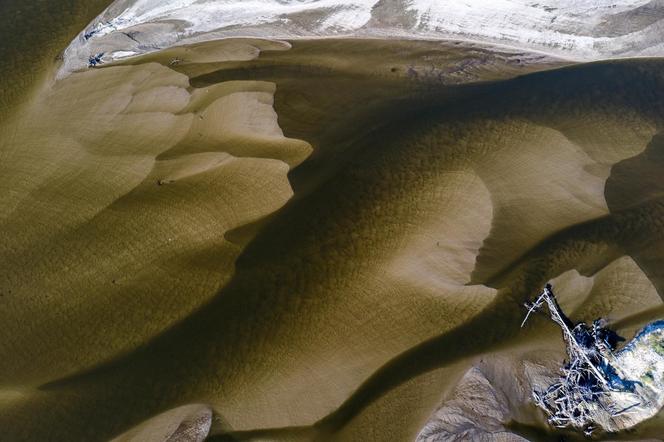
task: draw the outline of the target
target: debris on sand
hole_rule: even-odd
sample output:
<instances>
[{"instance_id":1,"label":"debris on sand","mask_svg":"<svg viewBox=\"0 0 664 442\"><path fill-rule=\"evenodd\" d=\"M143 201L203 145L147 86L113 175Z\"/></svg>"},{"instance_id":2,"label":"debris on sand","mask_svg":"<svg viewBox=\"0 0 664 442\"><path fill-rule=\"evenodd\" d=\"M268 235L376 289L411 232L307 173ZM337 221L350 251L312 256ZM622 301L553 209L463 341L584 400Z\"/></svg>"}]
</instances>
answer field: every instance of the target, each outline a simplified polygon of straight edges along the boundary
<instances>
[{"instance_id":1,"label":"debris on sand","mask_svg":"<svg viewBox=\"0 0 664 442\"><path fill-rule=\"evenodd\" d=\"M543 291L533 303L527 303L528 312L523 322L522 327L532 313L547 307L551 319L562 328L568 359L560 370L561 376L545 390L533 390L534 403L547 414L549 423L556 428L570 427L581 430L588 436L598 428L610 433L629 428L657 414L664 404L664 320L656 321L647 325L628 343L622 349L617 350L618 343L625 340L606 326L606 321L597 318L590 326L584 322L574 324L564 313L556 301L551 285L547 284Z\"/></svg>"},{"instance_id":2,"label":"debris on sand","mask_svg":"<svg viewBox=\"0 0 664 442\"><path fill-rule=\"evenodd\" d=\"M105 54L102 52L90 56L88 60L88 67L94 67L103 63L102 58Z\"/></svg>"}]
</instances>

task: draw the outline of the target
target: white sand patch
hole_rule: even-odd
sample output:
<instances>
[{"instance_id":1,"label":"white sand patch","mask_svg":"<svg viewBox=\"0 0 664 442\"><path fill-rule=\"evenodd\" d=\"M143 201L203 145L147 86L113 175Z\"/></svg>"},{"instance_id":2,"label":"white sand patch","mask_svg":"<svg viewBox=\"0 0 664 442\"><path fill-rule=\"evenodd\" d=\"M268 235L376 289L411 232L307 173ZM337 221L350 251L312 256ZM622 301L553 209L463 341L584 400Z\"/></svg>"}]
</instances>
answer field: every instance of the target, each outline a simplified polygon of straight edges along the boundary
<instances>
[{"instance_id":1,"label":"white sand patch","mask_svg":"<svg viewBox=\"0 0 664 442\"><path fill-rule=\"evenodd\" d=\"M109 60L133 53L145 53L186 43L228 37L300 38L345 36L360 37L441 39L464 39L545 52L577 60L646 55L660 55L662 51L660 18L664 19L664 7L649 0L621 0L617 2L546 0L535 2L528 0L304 0L117 0L99 16L74 40L66 51L64 73L85 67L89 56L105 52Z\"/></svg>"}]
</instances>

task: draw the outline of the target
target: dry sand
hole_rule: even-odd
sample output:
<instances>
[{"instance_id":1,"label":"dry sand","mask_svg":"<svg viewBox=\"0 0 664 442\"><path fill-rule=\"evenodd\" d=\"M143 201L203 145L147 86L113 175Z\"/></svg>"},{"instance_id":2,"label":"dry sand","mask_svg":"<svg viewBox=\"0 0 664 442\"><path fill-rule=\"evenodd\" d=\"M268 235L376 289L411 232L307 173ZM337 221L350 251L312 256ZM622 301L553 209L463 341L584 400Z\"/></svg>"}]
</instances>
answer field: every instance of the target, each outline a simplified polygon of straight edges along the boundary
<instances>
[{"instance_id":1,"label":"dry sand","mask_svg":"<svg viewBox=\"0 0 664 442\"><path fill-rule=\"evenodd\" d=\"M534 73L560 66L554 60L538 63L478 48L425 42L228 40L155 53L47 83L25 110L0 128L0 266L3 270L0 288L0 426L8 440L170 440L201 440L209 432L210 440L412 440L453 401L463 396L464 373L504 358L517 365L538 350L563 355L555 330L542 320L520 333L521 302L553 277L575 320L604 313L631 331L662 304L662 191L651 158L660 158L658 136L664 111L662 62L650 60L590 64ZM542 416L508 409L497 422L508 432L544 431ZM508 391L524 379L485 369L488 387ZM645 435L657 435L658 422L645 426Z\"/></svg>"}]
</instances>

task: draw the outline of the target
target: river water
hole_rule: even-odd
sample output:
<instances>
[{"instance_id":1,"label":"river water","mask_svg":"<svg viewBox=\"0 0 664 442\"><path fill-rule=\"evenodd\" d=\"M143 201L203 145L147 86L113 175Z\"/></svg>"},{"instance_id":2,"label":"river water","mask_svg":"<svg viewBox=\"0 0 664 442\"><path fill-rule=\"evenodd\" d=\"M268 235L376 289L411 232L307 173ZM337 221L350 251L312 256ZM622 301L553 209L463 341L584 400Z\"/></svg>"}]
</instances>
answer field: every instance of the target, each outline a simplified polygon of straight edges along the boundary
<instances>
[{"instance_id":1,"label":"river water","mask_svg":"<svg viewBox=\"0 0 664 442\"><path fill-rule=\"evenodd\" d=\"M1 0L0 8L0 118L6 117L8 109L21 100L30 87L34 86L36 80L54 66L58 56L66 47L71 39L109 4L110 0Z\"/></svg>"}]
</instances>

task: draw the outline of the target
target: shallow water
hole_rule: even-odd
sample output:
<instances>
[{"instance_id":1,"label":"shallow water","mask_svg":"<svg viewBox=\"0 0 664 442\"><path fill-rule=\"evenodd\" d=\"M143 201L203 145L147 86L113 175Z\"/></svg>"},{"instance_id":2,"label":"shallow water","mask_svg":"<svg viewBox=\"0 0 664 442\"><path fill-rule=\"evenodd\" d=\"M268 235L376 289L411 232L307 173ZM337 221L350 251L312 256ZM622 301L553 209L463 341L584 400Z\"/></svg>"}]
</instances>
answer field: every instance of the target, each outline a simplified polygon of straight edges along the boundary
<instances>
[{"instance_id":1,"label":"shallow water","mask_svg":"<svg viewBox=\"0 0 664 442\"><path fill-rule=\"evenodd\" d=\"M40 76L53 67L54 61L69 43L71 39L107 6L112 1L106 0L3 0L0 4L0 75L1 82L0 93L0 119L4 114L4 110L21 98Z\"/></svg>"},{"instance_id":2,"label":"shallow water","mask_svg":"<svg viewBox=\"0 0 664 442\"><path fill-rule=\"evenodd\" d=\"M229 438L311 438L311 432L340 440L360 440L372 430L375 441L396 433L411 441L450 383L476 357L505 349L535 332L519 330L522 300L538 292L544 282L574 268L590 276L623 254L630 255L655 282L663 249L652 245L662 238L661 193L648 194L639 174L660 145L651 142L648 156L631 152L647 146L651 132L661 129L664 78L660 61L597 64L474 86L457 87L424 64L411 68L416 61L439 57L445 69L449 53L423 43L327 42L295 42L291 52L265 52L257 61L222 63L204 75L191 74L208 66L182 67L194 87L205 88L233 81L238 91L276 84L275 109L285 135L313 143L316 152L288 175L296 196L276 213L226 232L203 226L195 235L208 234L239 253L235 274L221 290L208 290L197 310L113 354L103 352L127 336L113 334L121 327L86 331L75 321L104 320L113 311L129 330L154 320L163 279L193 269L220 267L216 244L199 244L163 261L166 276L148 274L143 287L132 262L115 249L131 296L108 306L99 301L105 290L115 290L123 281L104 277L96 259L85 262L99 280L79 282L76 269L62 272L74 282L43 303L47 307L71 302L85 306L83 318L53 315L50 307L41 310L51 323L37 319L35 327L54 341L47 350L55 360L25 352L1 355L25 361L24 370L2 368L6 385L17 376L34 389L0 418L0 424L12 435L31 435L33 439L102 438L116 435L168 408L191 402L212 403ZM14 1L3 4L3 57L3 103L17 102L44 73L51 72L58 52L107 2L32 2L28 7ZM143 181L101 210L97 218L109 217L106 243L92 223L68 239L43 237L47 263L71 260L73 244L89 256L107 257L110 246L130 235L148 206L164 203L135 241L170 233L162 227L175 219L179 231L204 219L175 211L178 204L212 205L229 194L212 187L219 181L188 181L160 187L148 172ZM578 319L607 312L639 314L643 281L636 266L615 269L577 311ZM481 258L469 260L468 281L438 279L448 268L429 268L426 257L442 255L440 243L459 253L448 261L463 261L466 250L482 246ZM8 259L14 281L25 287L43 277L45 285L60 283ZM142 66L92 70L79 86L92 88L100 78L119 90L111 72L133 73ZM513 428L538 440L561 440L565 435L517 423ZM92 151L101 147L122 157L124 144L107 142L101 137L82 146ZM181 295L191 299L196 280L165 298L174 309L182 308ZM605 147L628 159L608 171L602 168ZM125 124L151 141L148 125L118 119L120 134ZM224 148L252 148L256 141L246 134ZM69 121L56 119L48 135L70 135L57 127ZM605 194L612 195L605 214L595 207ZM145 317L122 311L129 304L145 309ZM178 146L185 154L200 153L199 145ZM150 74L170 79L174 72L154 69ZM18 216L8 223L18 230L27 219ZM73 192L89 183L72 181L67 191ZM4 332L23 340L23 327ZM612 143L615 127L618 134L637 134ZM79 165L95 171L100 159ZM536 336L548 345L558 335ZM46 205L41 216L63 209ZM500 67L485 79L500 77ZM36 47L45 54L33 61ZM247 194L255 199L269 190ZM625 207L624 199L640 203ZM61 329L70 334L58 340Z\"/></svg>"}]
</instances>

